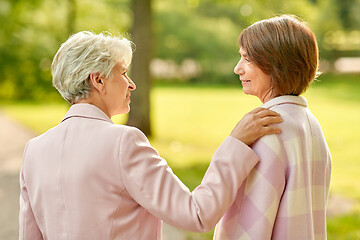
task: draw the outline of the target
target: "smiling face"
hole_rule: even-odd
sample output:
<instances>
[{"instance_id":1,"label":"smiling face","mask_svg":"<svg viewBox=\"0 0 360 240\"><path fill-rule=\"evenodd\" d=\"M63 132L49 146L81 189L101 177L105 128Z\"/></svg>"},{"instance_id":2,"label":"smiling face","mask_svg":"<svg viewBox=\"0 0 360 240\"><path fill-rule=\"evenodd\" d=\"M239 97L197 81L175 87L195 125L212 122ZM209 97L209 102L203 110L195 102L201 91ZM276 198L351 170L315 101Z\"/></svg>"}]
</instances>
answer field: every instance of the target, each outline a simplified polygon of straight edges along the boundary
<instances>
[{"instance_id":1,"label":"smiling face","mask_svg":"<svg viewBox=\"0 0 360 240\"><path fill-rule=\"evenodd\" d=\"M123 61L119 62L113 67L111 76L106 79L105 85L106 95L105 93L106 99L106 103L109 114L111 116L118 114L122 114L130 112L130 105L129 107L130 101L131 91L135 90L136 86L132 80L127 76L127 67Z\"/></svg>"},{"instance_id":2,"label":"smiling face","mask_svg":"<svg viewBox=\"0 0 360 240\"><path fill-rule=\"evenodd\" d=\"M242 84L244 93L250 95L256 96L264 103L273 98L274 94L273 89L271 85L271 77L269 74L265 74L259 67L254 64L248 56L245 50L241 48L240 51L241 58L240 60L234 69L234 72L239 75L240 80Z\"/></svg>"}]
</instances>

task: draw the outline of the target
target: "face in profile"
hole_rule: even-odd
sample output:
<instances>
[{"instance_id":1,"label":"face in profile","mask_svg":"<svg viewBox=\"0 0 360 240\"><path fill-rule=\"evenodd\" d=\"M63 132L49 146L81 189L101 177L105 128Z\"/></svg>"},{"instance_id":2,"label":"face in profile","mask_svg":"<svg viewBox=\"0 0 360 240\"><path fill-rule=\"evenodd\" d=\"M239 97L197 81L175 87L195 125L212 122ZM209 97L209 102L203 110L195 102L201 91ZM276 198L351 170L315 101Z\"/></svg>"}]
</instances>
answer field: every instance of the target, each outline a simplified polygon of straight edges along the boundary
<instances>
[{"instance_id":1,"label":"face in profile","mask_svg":"<svg viewBox=\"0 0 360 240\"><path fill-rule=\"evenodd\" d=\"M122 114L128 113L130 110L130 105L129 107L130 101L131 91L135 90L136 86L134 82L127 76L127 71L128 71L127 67L123 61L119 62L113 67L111 76L107 79L105 84L106 92L107 106L111 113L111 115Z\"/></svg>"},{"instance_id":2,"label":"face in profile","mask_svg":"<svg viewBox=\"0 0 360 240\"><path fill-rule=\"evenodd\" d=\"M273 98L273 93L271 83L271 77L269 74L265 74L249 57L246 51L242 48L240 48L240 53L241 57L239 61L234 70L235 73L238 74L245 94L257 96L260 100L264 103Z\"/></svg>"}]
</instances>

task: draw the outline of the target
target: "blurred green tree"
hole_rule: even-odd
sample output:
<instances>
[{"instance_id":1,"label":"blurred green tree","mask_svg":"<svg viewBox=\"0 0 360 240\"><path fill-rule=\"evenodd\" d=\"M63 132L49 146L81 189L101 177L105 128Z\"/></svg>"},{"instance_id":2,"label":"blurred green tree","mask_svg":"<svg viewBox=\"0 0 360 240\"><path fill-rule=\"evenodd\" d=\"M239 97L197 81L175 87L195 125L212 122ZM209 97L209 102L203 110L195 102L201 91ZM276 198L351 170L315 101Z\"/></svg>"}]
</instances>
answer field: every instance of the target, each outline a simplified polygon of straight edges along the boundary
<instances>
[{"instance_id":1,"label":"blurred green tree","mask_svg":"<svg viewBox=\"0 0 360 240\"><path fill-rule=\"evenodd\" d=\"M68 22L67 20L68 35L73 34L75 32L76 24L76 0L67 0L68 2L68 7L67 5L68 11Z\"/></svg>"},{"instance_id":2,"label":"blurred green tree","mask_svg":"<svg viewBox=\"0 0 360 240\"><path fill-rule=\"evenodd\" d=\"M340 21L341 24L344 29L348 29L352 28L354 22L355 22L353 18L351 9L355 4L355 0L334 0L334 3L337 7L337 13L339 17ZM359 12L356 14L360 14Z\"/></svg>"},{"instance_id":3,"label":"blurred green tree","mask_svg":"<svg viewBox=\"0 0 360 240\"><path fill-rule=\"evenodd\" d=\"M297 0L291 1L279 0L154 0L149 10L151 21L143 21L140 28L136 28L136 14L131 4L138 0L102 0L98 1L78 0L30 0L0 0L0 20L2 24L0 31L0 75L0 99L39 99L60 98L51 84L50 64L55 52L71 33L82 30L88 30L96 32L109 31L113 33L126 32L133 24L132 39L137 46L134 55L134 61L130 75L138 85L138 90L134 92L133 111L145 107L141 111L146 112L146 116L150 113L147 90L142 91L151 87L151 80L141 81L148 76L147 64L139 63L142 67L137 69L137 61L149 61L153 55L155 59L170 60L181 67L190 59L201 67L197 75L186 76L179 74L171 77L173 81L177 78L190 82L205 83L237 83L237 77L231 72L238 59L238 48L237 39L242 29L256 21L283 13L295 14L307 21L316 34L319 42L321 59L332 60L342 56L359 56L360 48L356 37L359 33L360 17L360 0ZM147 122L145 116L135 113L129 119L129 124L136 125L134 118ZM144 100L136 99L136 93L144 96ZM139 5L145 6L148 0ZM153 37L151 37L151 29L153 29Z\"/></svg>"},{"instance_id":4,"label":"blurred green tree","mask_svg":"<svg viewBox=\"0 0 360 240\"><path fill-rule=\"evenodd\" d=\"M51 87L51 80L49 83L50 73L49 67L50 67L53 50L56 45L57 36L56 32L61 32L61 26L56 26L55 21L58 20L55 14L49 22L51 12L46 12L51 8L50 4L44 5L42 1L38 0L32 1L18 0L16 1L0 1L0 20L2 24L0 31L0 73L2 77L0 81L0 95L2 99L35 99L52 96L55 91L48 91ZM63 13L60 1L59 14ZM57 28L57 31L52 30Z\"/></svg>"}]
</instances>

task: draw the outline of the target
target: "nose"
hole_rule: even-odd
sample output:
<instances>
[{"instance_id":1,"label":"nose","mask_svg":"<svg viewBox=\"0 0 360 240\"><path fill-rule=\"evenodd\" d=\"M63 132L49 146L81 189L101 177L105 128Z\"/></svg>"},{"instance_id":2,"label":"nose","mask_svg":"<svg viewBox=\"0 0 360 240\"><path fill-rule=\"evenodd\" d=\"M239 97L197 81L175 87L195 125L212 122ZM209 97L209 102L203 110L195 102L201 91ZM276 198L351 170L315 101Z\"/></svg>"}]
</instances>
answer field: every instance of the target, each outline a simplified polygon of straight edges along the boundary
<instances>
[{"instance_id":1,"label":"nose","mask_svg":"<svg viewBox=\"0 0 360 240\"><path fill-rule=\"evenodd\" d=\"M237 64L234 69L234 73L240 75L242 75L244 72L243 67L241 61L241 59Z\"/></svg>"},{"instance_id":2,"label":"nose","mask_svg":"<svg viewBox=\"0 0 360 240\"><path fill-rule=\"evenodd\" d=\"M129 85L129 89L132 91L136 89L136 84L129 78L128 77Z\"/></svg>"}]
</instances>

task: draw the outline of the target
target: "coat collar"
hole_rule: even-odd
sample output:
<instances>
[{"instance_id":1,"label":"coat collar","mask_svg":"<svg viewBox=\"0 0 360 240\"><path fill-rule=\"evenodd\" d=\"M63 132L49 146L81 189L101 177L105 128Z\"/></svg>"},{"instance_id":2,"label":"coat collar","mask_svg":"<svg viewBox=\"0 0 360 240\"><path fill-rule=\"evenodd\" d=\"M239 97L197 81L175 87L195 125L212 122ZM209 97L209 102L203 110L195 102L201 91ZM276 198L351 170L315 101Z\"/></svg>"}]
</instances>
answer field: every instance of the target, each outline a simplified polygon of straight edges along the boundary
<instances>
[{"instance_id":1,"label":"coat collar","mask_svg":"<svg viewBox=\"0 0 360 240\"><path fill-rule=\"evenodd\" d=\"M75 117L79 117L95 119L102 120L110 123L114 123L112 121L104 112L94 105L86 103L80 103L76 104L73 104L68 111L62 121L62 122L70 118Z\"/></svg>"},{"instance_id":2,"label":"coat collar","mask_svg":"<svg viewBox=\"0 0 360 240\"><path fill-rule=\"evenodd\" d=\"M287 104L294 104L299 105L305 107L307 107L307 101L304 97L300 96L284 95L285 96L280 96L272 99L262 105L263 108L270 108L276 106L274 105Z\"/></svg>"}]
</instances>

